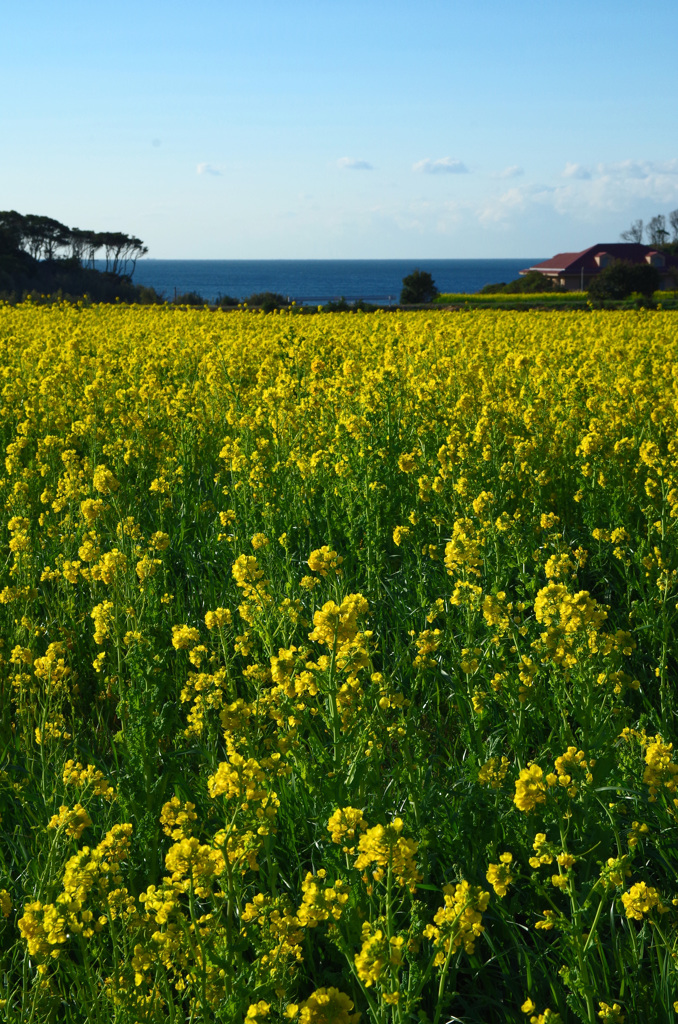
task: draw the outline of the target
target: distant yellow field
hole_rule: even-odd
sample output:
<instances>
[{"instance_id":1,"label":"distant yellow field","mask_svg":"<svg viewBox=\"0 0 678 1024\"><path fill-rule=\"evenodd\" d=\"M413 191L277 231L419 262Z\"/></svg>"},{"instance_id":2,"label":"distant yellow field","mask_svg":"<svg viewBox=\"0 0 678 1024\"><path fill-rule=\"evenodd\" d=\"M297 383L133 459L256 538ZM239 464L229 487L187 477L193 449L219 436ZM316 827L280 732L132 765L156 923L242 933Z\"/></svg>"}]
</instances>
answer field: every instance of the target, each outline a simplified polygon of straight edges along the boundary
<instances>
[{"instance_id":1,"label":"distant yellow field","mask_svg":"<svg viewBox=\"0 0 678 1024\"><path fill-rule=\"evenodd\" d=\"M141 307L0 305L3 564L0 594L0 1003L7 1022L300 1022L304 1024L495 1022L671 1022L678 1000L676 673L678 666L678 315L671 312L447 312L299 315Z\"/></svg>"},{"instance_id":2,"label":"distant yellow field","mask_svg":"<svg viewBox=\"0 0 678 1024\"><path fill-rule=\"evenodd\" d=\"M441 293L436 300L440 303L452 303L469 302L486 304L491 307L495 303L513 303L533 305L534 304L549 305L553 304L560 305L571 303L586 303L589 297L586 291L569 291L567 292L549 292L481 293Z\"/></svg>"}]
</instances>

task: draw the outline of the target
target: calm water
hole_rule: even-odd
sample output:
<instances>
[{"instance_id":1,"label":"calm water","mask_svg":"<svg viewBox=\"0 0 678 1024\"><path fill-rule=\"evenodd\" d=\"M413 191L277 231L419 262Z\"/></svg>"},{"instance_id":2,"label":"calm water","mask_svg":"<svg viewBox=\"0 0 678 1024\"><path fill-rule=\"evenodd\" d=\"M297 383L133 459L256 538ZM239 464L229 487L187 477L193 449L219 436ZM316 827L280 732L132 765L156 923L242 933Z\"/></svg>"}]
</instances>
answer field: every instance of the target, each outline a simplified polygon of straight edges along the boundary
<instances>
[{"instance_id":1,"label":"calm water","mask_svg":"<svg viewBox=\"0 0 678 1024\"><path fill-rule=\"evenodd\" d=\"M486 284L516 279L519 270L536 263L535 257L522 259L428 260L159 260L145 259L138 262L134 276L134 283L153 287L167 299L189 291L196 292L210 302L220 294L227 294L241 300L256 292L272 291L301 303L318 304L343 297L348 301L363 300L382 303L397 303L402 285L402 279L416 268L430 272L440 292L476 292Z\"/></svg>"}]
</instances>

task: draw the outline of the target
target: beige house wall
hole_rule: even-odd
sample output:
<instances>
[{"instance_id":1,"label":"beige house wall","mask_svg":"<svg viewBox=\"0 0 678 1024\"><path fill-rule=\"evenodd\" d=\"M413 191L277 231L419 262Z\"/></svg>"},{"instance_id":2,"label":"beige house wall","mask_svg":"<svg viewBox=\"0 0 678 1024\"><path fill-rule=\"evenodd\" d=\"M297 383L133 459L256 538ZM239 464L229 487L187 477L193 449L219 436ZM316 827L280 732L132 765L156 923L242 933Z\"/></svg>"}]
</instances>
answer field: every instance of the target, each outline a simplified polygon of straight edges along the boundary
<instances>
[{"instance_id":1,"label":"beige house wall","mask_svg":"<svg viewBox=\"0 0 678 1024\"><path fill-rule=\"evenodd\" d=\"M581 273L576 275L561 275L558 280L559 285L569 291L581 291L582 281ZM584 289L590 280L590 275L584 274Z\"/></svg>"}]
</instances>

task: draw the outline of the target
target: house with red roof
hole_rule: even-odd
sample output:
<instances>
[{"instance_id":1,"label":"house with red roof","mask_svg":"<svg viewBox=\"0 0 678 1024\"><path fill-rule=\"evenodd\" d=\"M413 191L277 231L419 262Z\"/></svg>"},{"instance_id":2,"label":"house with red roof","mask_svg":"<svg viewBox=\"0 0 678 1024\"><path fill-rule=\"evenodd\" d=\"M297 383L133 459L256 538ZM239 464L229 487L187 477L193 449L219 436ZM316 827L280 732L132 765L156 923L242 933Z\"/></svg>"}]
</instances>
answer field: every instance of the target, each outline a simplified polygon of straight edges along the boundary
<instances>
[{"instance_id":1,"label":"house with red roof","mask_svg":"<svg viewBox=\"0 0 678 1024\"><path fill-rule=\"evenodd\" d=\"M552 281L553 285L568 290L585 290L592 279L613 261L621 260L633 263L647 263L657 268L660 273L660 289L676 289L678 280L678 257L663 252L639 243L622 243L597 244L577 253L560 253L551 258L520 271L520 276L532 272L539 272Z\"/></svg>"}]
</instances>

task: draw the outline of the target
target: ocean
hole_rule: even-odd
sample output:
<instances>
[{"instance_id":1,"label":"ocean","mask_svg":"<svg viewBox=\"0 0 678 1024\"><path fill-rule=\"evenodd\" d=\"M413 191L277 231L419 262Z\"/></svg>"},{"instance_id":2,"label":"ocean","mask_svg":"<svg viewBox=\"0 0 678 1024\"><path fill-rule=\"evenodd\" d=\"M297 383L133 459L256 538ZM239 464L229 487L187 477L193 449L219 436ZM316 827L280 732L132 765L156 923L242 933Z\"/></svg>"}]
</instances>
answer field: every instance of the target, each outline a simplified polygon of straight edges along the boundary
<instances>
[{"instance_id":1,"label":"ocean","mask_svg":"<svg viewBox=\"0 0 678 1024\"><path fill-rule=\"evenodd\" d=\"M417 268L431 273L440 292L477 293L485 284L514 280L520 270L537 262L535 258L520 259L322 260L167 260L143 259L137 263L133 278L134 283L152 287L169 300L182 293L195 292L211 303L221 294L242 300L255 293L267 291L278 293L301 304L321 304L344 297L348 301L362 300L383 304L397 304L403 278Z\"/></svg>"}]
</instances>

